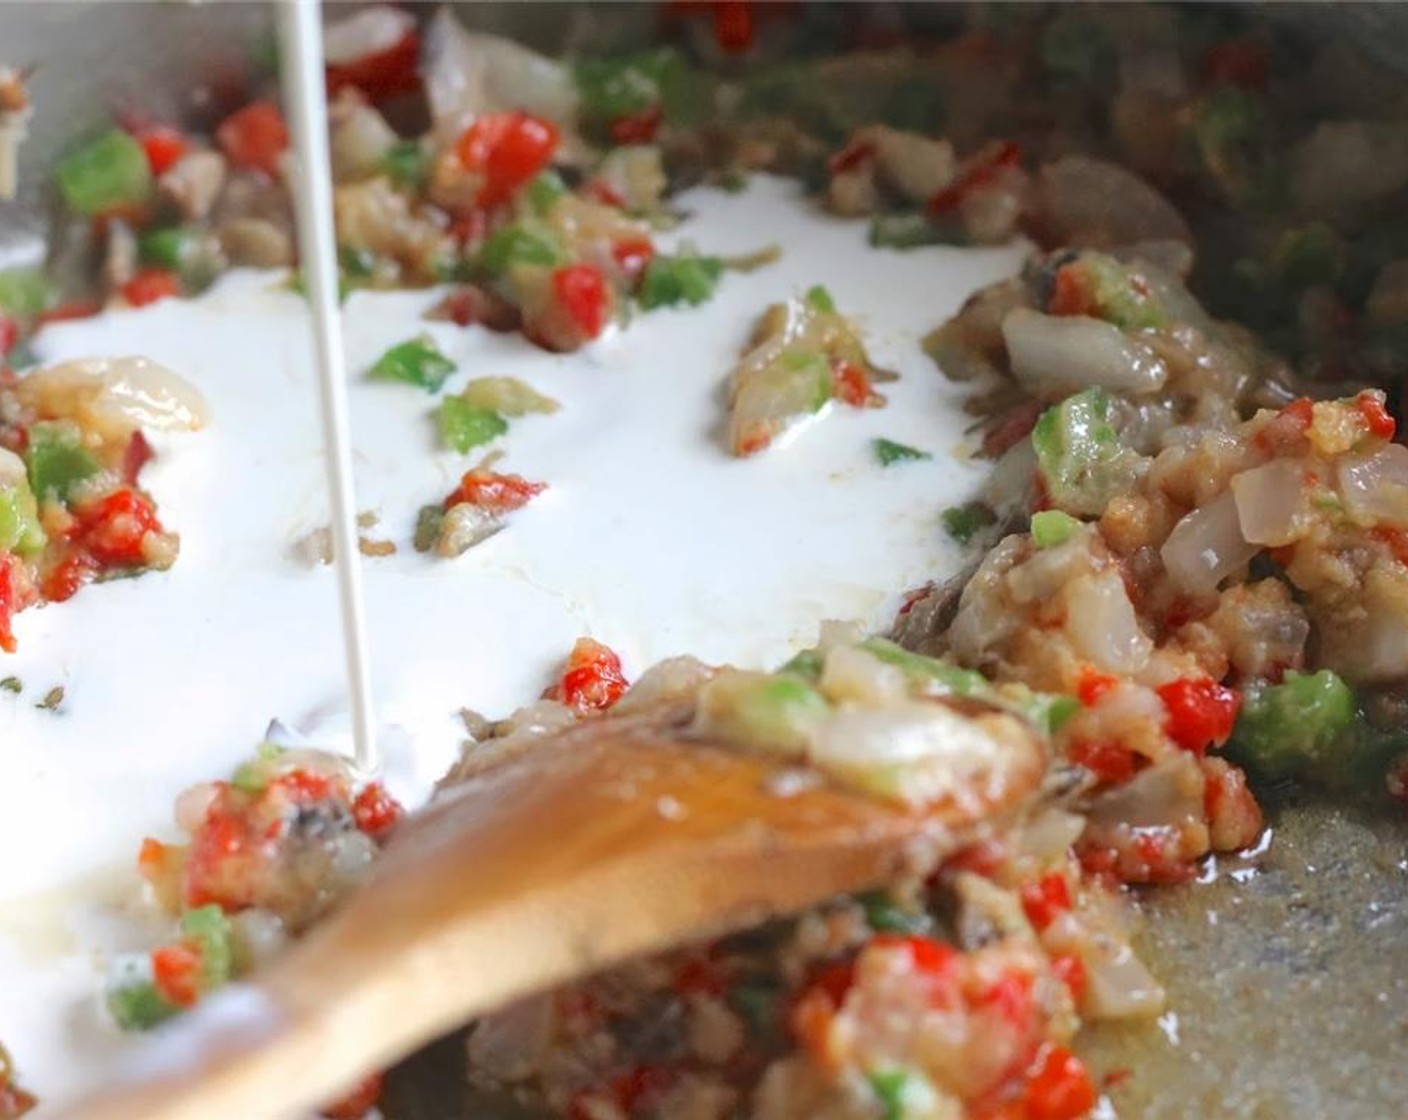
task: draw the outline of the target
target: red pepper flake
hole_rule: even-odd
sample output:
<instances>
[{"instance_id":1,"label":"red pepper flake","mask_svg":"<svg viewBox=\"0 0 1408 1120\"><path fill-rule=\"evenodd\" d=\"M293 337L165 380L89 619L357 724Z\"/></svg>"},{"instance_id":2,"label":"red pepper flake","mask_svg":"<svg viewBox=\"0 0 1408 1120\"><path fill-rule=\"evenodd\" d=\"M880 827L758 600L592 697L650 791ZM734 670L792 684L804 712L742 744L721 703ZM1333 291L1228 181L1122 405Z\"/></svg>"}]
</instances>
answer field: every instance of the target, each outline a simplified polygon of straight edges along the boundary
<instances>
[{"instance_id":1,"label":"red pepper flake","mask_svg":"<svg viewBox=\"0 0 1408 1120\"><path fill-rule=\"evenodd\" d=\"M1221 746L1231 735L1242 700L1239 692L1221 685L1209 677L1178 678L1159 687L1157 691L1167 711L1166 731L1178 746L1200 757L1212 746Z\"/></svg>"},{"instance_id":2,"label":"red pepper flake","mask_svg":"<svg viewBox=\"0 0 1408 1120\"><path fill-rule=\"evenodd\" d=\"M180 131L169 126L156 125L141 130L136 134L136 138L143 148L153 175L160 176L174 166L187 152L187 141Z\"/></svg>"},{"instance_id":3,"label":"red pepper flake","mask_svg":"<svg viewBox=\"0 0 1408 1120\"><path fill-rule=\"evenodd\" d=\"M101 304L94 300L74 300L43 311L37 316L36 325L41 325L58 322L80 320L95 316L103 310Z\"/></svg>"},{"instance_id":4,"label":"red pepper flake","mask_svg":"<svg viewBox=\"0 0 1408 1120\"><path fill-rule=\"evenodd\" d=\"M529 182L548 165L558 144L559 136L556 126L548 121L520 111L481 115L460 137L456 149L459 160L466 170L482 174L483 180L475 205L485 209L508 202L518 190Z\"/></svg>"},{"instance_id":5,"label":"red pepper flake","mask_svg":"<svg viewBox=\"0 0 1408 1120\"><path fill-rule=\"evenodd\" d=\"M141 431L136 431L130 438L123 454L121 469L123 480L130 485L135 485L140 472L154 457L155 452Z\"/></svg>"},{"instance_id":6,"label":"red pepper flake","mask_svg":"<svg viewBox=\"0 0 1408 1120\"><path fill-rule=\"evenodd\" d=\"M1088 770L1103 782L1114 784L1122 783L1132 778L1136 772L1136 757L1133 752L1116 742L1104 740L1080 740L1070 745L1067 752L1069 760Z\"/></svg>"},{"instance_id":7,"label":"red pepper flake","mask_svg":"<svg viewBox=\"0 0 1408 1120\"><path fill-rule=\"evenodd\" d=\"M931 977L949 976L959 956L958 952L949 944L930 938L916 935L878 934L870 940L867 947L888 950L902 950L908 954L915 969Z\"/></svg>"},{"instance_id":8,"label":"red pepper flake","mask_svg":"<svg viewBox=\"0 0 1408 1120\"><path fill-rule=\"evenodd\" d=\"M906 592L897 613L897 617L903 618L909 614L915 606L930 594L935 588L935 584L931 582Z\"/></svg>"},{"instance_id":9,"label":"red pepper flake","mask_svg":"<svg viewBox=\"0 0 1408 1120\"><path fill-rule=\"evenodd\" d=\"M1059 954L1052 958L1051 965L1053 974L1065 984L1070 991L1074 1001L1079 1004L1083 997L1088 985L1088 973L1081 958L1074 954Z\"/></svg>"},{"instance_id":10,"label":"red pepper flake","mask_svg":"<svg viewBox=\"0 0 1408 1120\"><path fill-rule=\"evenodd\" d=\"M830 1064L828 1041L831 1023L844 1004L847 996L854 983L854 961L832 963L819 970L792 1007L789 1017L789 1025L798 1042L819 1062L826 1066Z\"/></svg>"},{"instance_id":11,"label":"red pepper flake","mask_svg":"<svg viewBox=\"0 0 1408 1120\"><path fill-rule=\"evenodd\" d=\"M260 170L272 177L277 177L282 154L289 148L289 131L280 109L274 102L266 100L252 103L227 117L216 130L216 139L230 161L238 167Z\"/></svg>"},{"instance_id":12,"label":"red pepper flake","mask_svg":"<svg viewBox=\"0 0 1408 1120\"><path fill-rule=\"evenodd\" d=\"M619 209L625 209L625 200L623 196L607 183L599 179L592 179L582 189L583 195L590 200Z\"/></svg>"},{"instance_id":13,"label":"red pepper flake","mask_svg":"<svg viewBox=\"0 0 1408 1120\"><path fill-rule=\"evenodd\" d=\"M612 121L608 131L613 143L620 145L649 144L654 140L663 119L663 110L659 104L654 104L638 112L619 117Z\"/></svg>"},{"instance_id":14,"label":"red pepper flake","mask_svg":"<svg viewBox=\"0 0 1408 1120\"><path fill-rule=\"evenodd\" d=\"M555 699L582 713L606 710L619 700L628 687L619 656L607 646L590 638L582 637L574 644L559 682L545 693L545 698Z\"/></svg>"},{"instance_id":15,"label":"red pepper flake","mask_svg":"<svg viewBox=\"0 0 1408 1120\"><path fill-rule=\"evenodd\" d=\"M1382 390L1363 390L1355 397L1355 403L1371 434L1376 437L1387 440L1392 440L1396 431L1396 421L1386 409L1385 396Z\"/></svg>"},{"instance_id":16,"label":"red pepper flake","mask_svg":"<svg viewBox=\"0 0 1408 1120\"><path fill-rule=\"evenodd\" d=\"M992 183L1003 169L1020 167L1022 159L1022 149L1012 141L991 141L968 160L965 167L951 184L941 189L929 200L928 209L933 215L942 216L954 211L972 191Z\"/></svg>"},{"instance_id":17,"label":"red pepper flake","mask_svg":"<svg viewBox=\"0 0 1408 1120\"><path fill-rule=\"evenodd\" d=\"M731 54L745 54L753 45L755 33L753 5L746 0L717 0L713 7L715 39L722 50Z\"/></svg>"},{"instance_id":18,"label":"red pepper flake","mask_svg":"<svg viewBox=\"0 0 1408 1120\"><path fill-rule=\"evenodd\" d=\"M383 841L404 815L404 810L400 803L388 793L380 782L371 782L362 789L353 802L352 809L354 820L359 830L378 842Z\"/></svg>"},{"instance_id":19,"label":"red pepper flake","mask_svg":"<svg viewBox=\"0 0 1408 1120\"><path fill-rule=\"evenodd\" d=\"M133 307L142 307L166 298L178 296L182 293L179 279L174 272L160 268L146 268L138 271L134 277L121 287L120 293L125 301Z\"/></svg>"},{"instance_id":20,"label":"red pepper flake","mask_svg":"<svg viewBox=\"0 0 1408 1120\"><path fill-rule=\"evenodd\" d=\"M844 403L857 408L866 407L875 402L875 394L868 372L862 367L856 364L842 361L833 368L835 384L834 392L836 397Z\"/></svg>"},{"instance_id":21,"label":"red pepper flake","mask_svg":"<svg viewBox=\"0 0 1408 1120\"><path fill-rule=\"evenodd\" d=\"M398 94L416 92L420 87L419 71L420 41L417 30L411 28L403 37L390 46L345 63L330 65L326 68L326 83L328 94L332 95L349 86L360 90L372 100L379 100Z\"/></svg>"},{"instance_id":22,"label":"red pepper flake","mask_svg":"<svg viewBox=\"0 0 1408 1120\"><path fill-rule=\"evenodd\" d=\"M332 1104L320 1109L320 1115L327 1120L361 1120L375 1108L380 1098L383 1086L383 1075L378 1073L367 1078L347 1095Z\"/></svg>"},{"instance_id":23,"label":"red pepper flake","mask_svg":"<svg viewBox=\"0 0 1408 1120\"><path fill-rule=\"evenodd\" d=\"M873 142L861 140L851 142L828 158L828 171L834 176L850 170L873 158L876 150Z\"/></svg>"},{"instance_id":24,"label":"red pepper flake","mask_svg":"<svg viewBox=\"0 0 1408 1120\"><path fill-rule=\"evenodd\" d=\"M1053 1045L1043 1048L1028 1078L1025 1099L1027 1120L1080 1120L1094 1108L1099 1094L1084 1064L1065 1047Z\"/></svg>"},{"instance_id":25,"label":"red pepper flake","mask_svg":"<svg viewBox=\"0 0 1408 1120\"><path fill-rule=\"evenodd\" d=\"M1038 931L1044 930L1061 915L1072 910L1072 901L1067 880L1059 871L1052 871L1036 881L1022 887L1020 894L1023 909L1028 919Z\"/></svg>"}]
</instances>

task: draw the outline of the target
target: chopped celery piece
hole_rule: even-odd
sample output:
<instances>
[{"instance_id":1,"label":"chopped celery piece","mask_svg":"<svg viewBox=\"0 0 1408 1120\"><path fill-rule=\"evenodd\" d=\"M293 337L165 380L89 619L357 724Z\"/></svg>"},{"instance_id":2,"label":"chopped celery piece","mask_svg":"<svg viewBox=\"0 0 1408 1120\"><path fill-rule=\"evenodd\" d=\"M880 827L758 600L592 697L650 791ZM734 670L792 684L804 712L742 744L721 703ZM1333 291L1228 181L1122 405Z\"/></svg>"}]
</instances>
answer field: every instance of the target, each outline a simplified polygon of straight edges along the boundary
<instances>
[{"instance_id":1,"label":"chopped celery piece","mask_svg":"<svg viewBox=\"0 0 1408 1120\"><path fill-rule=\"evenodd\" d=\"M100 468L98 461L82 444L80 430L71 422L38 422L30 428L25 458L30 487L39 500L67 500L75 486L96 474Z\"/></svg>"},{"instance_id":2,"label":"chopped celery piece","mask_svg":"<svg viewBox=\"0 0 1408 1120\"><path fill-rule=\"evenodd\" d=\"M1130 482L1139 462L1137 453L1120 445L1118 436L1111 422L1111 405L1108 397L1099 389L1088 389L1045 411L1037 421L1031 437L1042 479L1054 504L1071 512L1091 516L1102 515L1109 498Z\"/></svg>"},{"instance_id":3,"label":"chopped celery piece","mask_svg":"<svg viewBox=\"0 0 1408 1120\"><path fill-rule=\"evenodd\" d=\"M418 190L428 180L430 169L430 156L417 140L402 140L392 145L382 157L381 168L396 186Z\"/></svg>"},{"instance_id":4,"label":"chopped celery piece","mask_svg":"<svg viewBox=\"0 0 1408 1120\"><path fill-rule=\"evenodd\" d=\"M369 375L374 380L398 381L421 388L433 393L439 391L455 368L455 364L442 354L428 335L399 344L386 351L371 368Z\"/></svg>"},{"instance_id":5,"label":"chopped celery piece","mask_svg":"<svg viewBox=\"0 0 1408 1120\"><path fill-rule=\"evenodd\" d=\"M545 170L533 179L526 188L526 197L534 212L543 217L550 212L561 197L567 193L567 188L561 177L555 171Z\"/></svg>"},{"instance_id":6,"label":"chopped celery piece","mask_svg":"<svg viewBox=\"0 0 1408 1120\"><path fill-rule=\"evenodd\" d=\"M790 673L804 678L813 682L819 680L824 667L824 657L817 649L807 649L800 652L779 668L778 673Z\"/></svg>"},{"instance_id":7,"label":"chopped celery piece","mask_svg":"<svg viewBox=\"0 0 1408 1120\"><path fill-rule=\"evenodd\" d=\"M1042 549L1054 547L1065 542L1080 528L1082 522L1059 510L1044 510L1033 514L1031 520L1031 535L1036 546Z\"/></svg>"},{"instance_id":8,"label":"chopped celery piece","mask_svg":"<svg viewBox=\"0 0 1408 1120\"><path fill-rule=\"evenodd\" d=\"M805 294L805 300L814 310L824 313L833 313L837 310L834 300L828 289L822 285L813 285Z\"/></svg>"},{"instance_id":9,"label":"chopped celery piece","mask_svg":"<svg viewBox=\"0 0 1408 1120\"><path fill-rule=\"evenodd\" d=\"M14 484L0 488L0 553L7 552L30 554L43 550L47 539L39 520L35 497L24 480L17 480Z\"/></svg>"},{"instance_id":10,"label":"chopped celery piece","mask_svg":"<svg viewBox=\"0 0 1408 1120\"><path fill-rule=\"evenodd\" d=\"M796 753L805 750L814 728L829 715L830 707L822 694L799 676L788 674L773 675L738 671L724 671L708 682L701 691L699 709L701 723L707 732L743 746L783 753Z\"/></svg>"},{"instance_id":11,"label":"chopped celery piece","mask_svg":"<svg viewBox=\"0 0 1408 1120\"><path fill-rule=\"evenodd\" d=\"M908 461L931 460L933 457L931 453L884 438L878 438L873 441L872 446L877 459L882 466L889 466L898 462Z\"/></svg>"},{"instance_id":12,"label":"chopped celery piece","mask_svg":"<svg viewBox=\"0 0 1408 1120\"><path fill-rule=\"evenodd\" d=\"M40 269L15 268L0 271L0 313L24 320L34 318L48 307L50 300L50 289L43 273Z\"/></svg>"},{"instance_id":13,"label":"chopped celery piece","mask_svg":"<svg viewBox=\"0 0 1408 1120\"><path fill-rule=\"evenodd\" d=\"M988 505L979 501L972 501L960 506L946 508L940 516L947 534L959 544L969 544L980 530L995 523L996 515Z\"/></svg>"},{"instance_id":14,"label":"chopped celery piece","mask_svg":"<svg viewBox=\"0 0 1408 1120\"><path fill-rule=\"evenodd\" d=\"M93 216L112 210L144 203L152 191L152 178L149 163L141 144L129 134L119 129L113 129L59 161L55 172L60 190L69 209L78 215Z\"/></svg>"},{"instance_id":15,"label":"chopped celery piece","mask_svg":"<svg viewBox=\"0 0 1408 1120\"><path fill-rule=\"evenodd\" d=\"M1281 684L1246 690L1228 752L1263 779L1287 778L1332 761L1331 755L1349 745L1346 741L1358 718L1356 702L1352 689L1333 671L1325 670L1310 674L1288 671Z\"/></svg>"},{"instance_id":16,"label":"chopped celery piece","mask_svg":"<svg viewBox=\"0 0 1408 1120\"><path fill-rule=\"evenodd\" d=\"M146 980L123 985L109 990L106 999L107 1006L119 1028L126 1031L143 1031L151 1029L178 1014L180 1009L169 1003L160 995L152 981Z\"/></svg>"},{"instance_id":17,"label":"chopped celery piece","mask_svg":"<svg viewBox=\"0 0 1408 1120\"><path fill-rule=\"evenodd\" d=\"M180 926L184 937L198 946L201 960L200 991L208 991L228 983L233 973L232 926L220 906L212 904L184 912Z\"/></svg>"},{"instance_id":18,"label":"chopped celery piece","mask_svg":"<svg viewBox=\"0 0 1408 1120\"><path fill-rule=\"evenodd\" d=\"M438 427L443 442L449 449L462 453L489 442L508 431L508 423L498 412L488 409L475 407L459 397L446 397L441 403L438 415Z\"/></svg>"},{"instance_id":19,"label":"chopped celery piece","mask_svg":"<svg viewBox=\"0 0 1408 1120\"><path fill-rule=\"evenodd\" d=\"M534 265L551 266L559 263L559 252L549 239L518 224L502 228L489 237L481 251L479 261L485 271L496 277L504 275L515 265Z\"/></svg>"},{"instance_id":20,"label":"chopped celery piece","mask_svg":"<svg viewBox=\"0 0 1408 1120\"><path fill-rule=\"evenodd\" d=\"M550 414L559 410L561 406L557 401L538 392L520 379L508 377L495 376L472 379L461 392L458 398L474 408L491 410L507 417L520 417L530 413Z\"/></svg>"},{"instance_id":21,"label":"chopped celery piece","mask_svg":"<svg viewBox=\"0 0 1408 1120\"><path fill-rule=\"evenodd\" d=\"M644 272L637 298L644 309L651 310L661 307L685 304L696 307L712 297L723 268L722 262L718 257L688 255L672 256L657 255L651 258Z\"/></svg>"}]
</instances>

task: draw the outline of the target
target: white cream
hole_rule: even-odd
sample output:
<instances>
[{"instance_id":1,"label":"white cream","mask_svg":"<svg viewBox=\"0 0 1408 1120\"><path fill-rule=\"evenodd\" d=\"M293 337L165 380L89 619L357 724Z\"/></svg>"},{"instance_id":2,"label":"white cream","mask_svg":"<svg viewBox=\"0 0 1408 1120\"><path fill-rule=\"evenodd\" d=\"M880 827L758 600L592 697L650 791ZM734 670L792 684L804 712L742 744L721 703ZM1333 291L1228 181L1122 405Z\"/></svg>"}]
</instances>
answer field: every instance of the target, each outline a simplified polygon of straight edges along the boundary
<instances>
[{"instance_id":1,"label":"white cream","mask_svg":"<svg viewBox=\"0 0 1408 1120\"><path fill-rule=\"evenodd\" d=\"M376 701L393 791L415 802L457 753L461 705L500 715L540 693L576 637L588 633L621 651L630 675L673 653L769 668L814 639L821 619L840 616L882 624L906 588L955 569L960 555L941 530L940 511L971 494L984 470L954 457L966 423L958 398L919 349L919 339L975 288L1014 271L1021 249L880 251L866 247L864 225L821 215L788 182L760 179L743 195L696 191L681 201L694 216L662 241L690 240L706 251L732 255L779 242L783 259L752 274L727 274L706 307L645 314L577 356L548 355L519 338L421 320L436 292L352 294L345 309L360 508L376 511L399 553L366 563ZM173 571L84 589L74 601L18 616L19 654L0 657L0 674L22 678L23 696L0 692L0 859L0 1033L32 1090L52 1102L96 1080L129 1044L102 1022L96 999L102 954L146 943L132 864L142 835L174 838L171 802L188 783L228 773L259 741L271 716L345 747L347 723L332 571L302 567L290 554L294 539L327 522L305 305L268 275L235 274L204 297L49 328L38 342L45 360L140 352L190 378L208 397L212 421L202 433L159 437L159 457L145 476L167 526L182 533L182 553ZM722 449L723 382L763 307L820 281L862 323L873 360L901 373L885 410L836 409L786 447L737 461ZM445 496L474 459L436 450L433 396L406 386L365 382L363 372L386 347L427 329L459 366L449 391L476 375L518 376L564 404L560 413L512 421L501 468L551 485L502 532L455 561L416 554L409 544L417 508ZM934 460L879 467L869 444L880 435L936 452ZM57 714L34 708L48 688L67 689Z\"/></svg>"}]
</instances>

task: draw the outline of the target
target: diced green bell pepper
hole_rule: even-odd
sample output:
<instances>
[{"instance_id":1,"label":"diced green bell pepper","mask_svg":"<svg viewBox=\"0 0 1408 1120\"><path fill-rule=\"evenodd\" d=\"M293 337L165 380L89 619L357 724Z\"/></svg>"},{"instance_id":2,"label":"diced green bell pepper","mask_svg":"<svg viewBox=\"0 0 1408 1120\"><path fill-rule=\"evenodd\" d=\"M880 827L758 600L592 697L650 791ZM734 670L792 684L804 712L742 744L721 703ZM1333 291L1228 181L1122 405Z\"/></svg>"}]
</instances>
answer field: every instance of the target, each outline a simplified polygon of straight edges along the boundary
<instances>
[{"instance_id":1,"label":"diced green bell pepper","mask_svg":"<svg viewBox=\"0 0 1408 1120\"><path fill-rule=\"evenodd\" d=\"M546 236L516 224L500 229L490 236L481 250L479 263L486 272L495 277L503 276L512 267L518 265L531 265L552 266L560 262L560 254L557 248Z\"/></svg>"},{"instance_id":2,"label":"diced green bell pepper","mask_svg":"<svg viewBox=\"0 0 1408 1120\"><path fill-rule=\"evenodd\" d=\"M709 300L714 293L723 268L722 262L718 257L687 255L674 256L656 255L649 261L643 274L637 298L643 309L651 310L661 307L682 305L697 306Z\"/></svg>"},{"instance_id":3,"label":"diced green bell pepper","mask_svg":"<svg viewBox=\"0 0 1408 1120\"><path fill-rule=\"evenodd\" d=\"M906 1120L905 1099L911 1076L907 1071L900 1068L867 1073L867 1079L881 1105L881 1120Z\"/></svg>"},{"instance_id":4,"label":"diced green bell pepper","mask_svg":"<svg viewBox=\"0 0 1408 1120\"><path fill-rule=\"evenodd\" d=\"M21 480L0 489L0 552L11 552L23 554L32 554L44 549L47 539L39 520L36 501L33 494L25 481Z\"/></svg>"},{"instance_id":5,"label":"diced green bell pepper","mask_svg":"<svg viewBox=\"0 0 1408 1120\"><path fill-rule=\"evenodd\" d=\"M181 921L182 936L198 945L201 961L200 990L205 993L229 982L233 974L232 925L220 906L212 904L184 912Z\"/></svg>"},{"instance_id":6,"label":"diced green bell pepper","mask_svg":"<svg viewBox=\"0 0 1408 1120\"><path fill-rule=\"evenodd\" d=\"M560 175L549 169L538 174L525 188L525 197L535 213L542 217L548 215L556 204L568 191Z\"/></svg>"},{"instance_id":7,"label":"diced green bell pepper","mask_svg":"<svg viewBox=\"0 0 1408 1120\"><path fill-rule=\"evenodd\" d=\"M1358 718L1357 705L1353 691L1337 674L1327 669L1313 673L1287 672L1281 684L1247 689L1227 752L1264 780L1289 777L1323 767L1335 752L1344 748Z\"/></svg>"},{"instance_id":8,"label":"diced green bell pepper","mask_svg":"<svg viewBox=\"0 0 1408 1120\"><path fill-rule=\"evenodd\" d=\"M70 211L81 216L95 216L115 209L144 203L152 193L153 182L149 163L141 144L129 134L119 129L113 129L59 161L55 173L60 190Z\"/></svg>"},{"instance_id":9,"label":"diced green bell pepper","mask_svg":"<svg viewBox=\"0 0 1408 1120\"><path fill-rule=\"evenodd\" d=\"M805 750L812 729L829 714L830 708L825 698L801 677L791 674L767 675L734 671L720 674L707 683L701 693L700 710L710 733L746 747L791 754Z\"/></svg>"},{"instance_id":10,"label":"diced green bell pepper","mask_svg":"<svg viewBox=\"0 0 1408 1120\"><path fill-rule=\"evenodd\" d=\"M418 387L432 393L439 391L456 368L455 364L442 354L429 336L423 336L394 346L385 352L371 368L368 376L375 380L397 381Z\"/></svg>"},{"instance_id":11,"label":"diced green bell pepper","mask_svg":"<svg viewBox=\"0 0 1408 1120\"><path fill-rule=\"evenodd\" d=\"M909 249L938 244L953 245L966 243L966 236L954 224L935 221L921 211L878 212L871 217L868 234L869 245L876 248Z\"/></svg>"},{"instance_id":12,"label":"diced green bell pepper","mask_svg":"<svg viewBox=\"0 0 1408 1120\"><path fill-rule=\"evenodd\" d=\"M801 651L778 669L779 673L790 673L804 678L814 683L819 680L824 667L824 657L817 649L807 649Z\"/></svg>"},{"instance_id":13,"label":"diced green bell pepper","mask_svg":"<svg viewBox=\"0 0 1408 1120\"><path fill-rule=\"evenodd\" d=\"M259 745L254 759L243 763L237 767L231 779L231 785L242 792L253 794L261 793L270 783L285 753L285 749L272 743L264 742Z\"/></svg>"},{"instance_id":14,"label":"diced green bell pepper","mask_svg":"<svg viewBox=\"0 0 1408 1120\"><path fill-rule=\"evenodd\" d=\"M1044 510L1033 514L1031 520L1031 533L1033 541L1038 548L1044 549L1058 546L1070 538L1081 526L1081 521L1059 510Z\"/></svg>"},{"instance_id":15,"label":"diced green bell pepper","mask_svg":"<svg viewBox=\"0 0 1408 1120\"><path fill-rule=\"evenodd\" d=\"M858 895L857 900L864 910L867 924L877 932L913 935L927 933L932 929L933 923L928 913L908 909L897 903L890 893L884 890L877 890Z\"/></svg>"},{"instance_id":16,"label":"diced green bell pepper","mask_svg":"<svg viewBox=\"0 0 1408 1120\"><path fill-rule=\"evenodd\" d=\"M75 486L96 474L100 468L98 461L82 444L80 430L71 422L38 422L30 428L25 458L31 491L41 500L67 500Z\"/></svg>"},{"instance_id":17,"label":"diced green bell pepper","mask_svg":"<svg viewBox=\"0 0 1408 1120\"><path fill-rule=\"evenodd\" d=\"M1158 328L1166 323L1167 317L1161 304L1148 285L1136 280L1136 270L1109 256L1099 253L1084 254L1076 267L1085 273L1099 317L1123 329L1147 329Z\"/></svg>"},{"instance_id":18,"label":"diced green bell pepper","mask_svg":"<svg viewBox=\"0 0 1408 1120\"><path fill-rule=\"evenodd\" d=\"M49 306L51 294L47 279L41 269L14 268L0 271L0 313L22 320L29 320L38 315Z\"/></svg>"},{"instance_id":19,"label":"diced green bell pepper","mask_svg":"<svg viewBox=\"0 0 1408 1120\"><path fill-rule=\"evenodd\" d=\"M834 299L828 289L822 285L813 285L805 294L805 301L815 310L822 313L835 313L836 309Z\"/></svg>"},{"instance_id":20,"label":"diced green bell pepper","mask_svg":"<svg viewBox=\"0 0 1408 1120\"><path fill-rule=\"evenodd\" d=\"M382 156L381 166L384 172L396 186L411 189L420 189L428 179L430 170L430 156L417 140L403 140L392 145Z\"/></svg>"},{"instance_id":21,"label":"diced green bell pepper","mask_svg":"<svg viewBox=\"0 0 1408 1120\"><path fill-rule=\"evenodd\" d=\"M438 414L438 426L442 441L452 450L463 453L503 435L508 429L508 422L497 412L487 409L475 407L458 397L446 397L441 403Z\"/></svg>"},{"instance_id":22,"label":"diced green bell pepper","mask_svg":"<svg viewBox=\"0 0 1408 1120\"><path fill-rule=\"evenodd\" d=\"M108 1009L119 1028L125 1031L146 1031L177 1015L180 1009L169 1003L160 995L152 981L144 980L112 988L107 993L106 1002Z\"/></svg>"},{"instance_id":23,"label":"diced green bell pepper","mask_svg":"<svg viewBox=\"0 0 1408 1120\"><path fill-rule=\"evenodd\" d=\"M1055 507L1083 515L1100 516L1111 496L1129 483L1139 461L1137 453L1121 446L1111 420L1110 399L1099 389L1088 389L1045 411L1037 421L1031 437L1042 479Z\"/></svg>"}]
</instances>

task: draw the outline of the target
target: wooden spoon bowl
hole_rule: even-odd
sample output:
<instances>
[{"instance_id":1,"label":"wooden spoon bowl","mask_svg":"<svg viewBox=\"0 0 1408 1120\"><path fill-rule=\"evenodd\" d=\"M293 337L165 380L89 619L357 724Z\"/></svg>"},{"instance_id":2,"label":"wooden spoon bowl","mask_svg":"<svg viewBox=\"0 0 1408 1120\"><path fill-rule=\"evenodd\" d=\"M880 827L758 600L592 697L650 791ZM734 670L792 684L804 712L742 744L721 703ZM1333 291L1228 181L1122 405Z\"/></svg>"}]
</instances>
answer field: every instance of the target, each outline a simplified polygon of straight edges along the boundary
<instances>
[{"instance_id":1,"label":"wooden spoon bowl","mask_svg":"<svg viewBox=\"0 0 1408 1120\"><path fill-rule=\"evenodd\" d=\"M633 955L718 935L890 880L910 864L923 866L971 839L977 826L1004 819L1032 795L1045 769L1045 753L1035 738L958 802L910 810L855 793L774 760L686 739L689 705L669 703L635 715L591 719L474 773L403 825L368 882L328 919L250 983L233 984L160 1032L123 1079L64 1114L70 1120L197 1120L285 1116L331 1098L371 1070L382 1068L461 1022L526 995L602 969Z\"/></svg>"}]
</instances>

